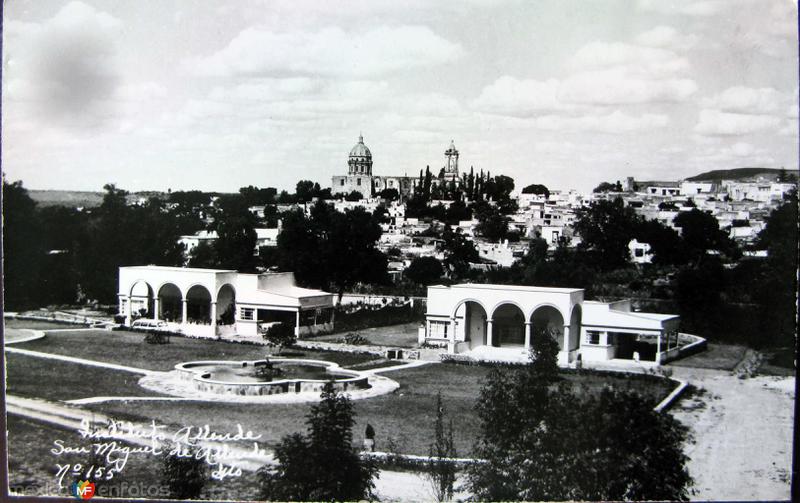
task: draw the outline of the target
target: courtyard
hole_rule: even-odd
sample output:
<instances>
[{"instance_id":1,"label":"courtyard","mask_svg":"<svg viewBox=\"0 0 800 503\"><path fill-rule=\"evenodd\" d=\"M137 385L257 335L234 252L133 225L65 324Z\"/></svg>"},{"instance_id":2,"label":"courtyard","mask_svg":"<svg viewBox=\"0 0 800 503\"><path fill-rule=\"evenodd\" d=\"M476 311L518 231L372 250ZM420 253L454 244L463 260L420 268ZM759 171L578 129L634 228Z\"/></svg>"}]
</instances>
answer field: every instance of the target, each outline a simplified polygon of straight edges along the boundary
<instances>
[{"instance_id":1,"label":"courtyard","mask_svg":"<svg viewBox=\"0 0 800 503\"><path fill-rule=\"evenodd\" d=\"M29 328L45 332L45 338L14 343L6 349L8 396L41 400L84 413L141 423L153 421L177 429L186 424L207 425L214 430L226 430L237 423L259 435L261 445L269 451L285 435L304 430L303 419L308 409L308 403L222 403L172 397L150 391L137 383L145 373L170 371L177 363L195 360L251 360L263 358L267 350L264 346L203 339L172 337L168 345L147 345L141 333L69 327L56 323L9 320L6 333L13 337L27 333ZM388 362L378 355L288 348L281 355L335 362L344 368L367 369L395 380L400 386L389 394L354 401L357 422L354 428L354 443L361 445L367 423L375 429L376 450L401 455L427 455L433 436L436 396L440 391L448 416L453 418L455 444L459 456L469 457L479 423L473 407L490 366L431 362L420 362L397 368L405 362ZM12 485L42 479L37 453L51 443L46 438L65 434L53 425L11 415L9 423L9 441L12 446L31 441L46 443L14 458L21 470L11 472ZM597 393L605 386L634 390L648 397L654 405L671 392L674 384L668 380L635 378L612 374L564 372L561 378L581 393ZM209 489L236 499L254 497L255 486L248 471L231 487L215 485ZM391 341L392 327L385 327L378 332L384 340ZM401 342L407 329L402 325L396 329ZM137 478L138 470L132 469L127 476Z\"/></svg>"}]
</instances>

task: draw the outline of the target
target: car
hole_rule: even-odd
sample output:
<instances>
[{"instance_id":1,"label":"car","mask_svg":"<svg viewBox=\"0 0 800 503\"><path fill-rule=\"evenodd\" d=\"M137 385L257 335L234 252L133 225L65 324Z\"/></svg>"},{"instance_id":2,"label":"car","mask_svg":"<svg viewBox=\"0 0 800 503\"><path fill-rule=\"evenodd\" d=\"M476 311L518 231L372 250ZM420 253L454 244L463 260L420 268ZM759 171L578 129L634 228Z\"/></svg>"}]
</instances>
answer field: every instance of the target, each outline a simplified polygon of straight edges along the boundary
<instances>
[{"instance_id":1,"label":"car","mask_svg":"<svg viewBox=\"0 0 800 503\"><path fill-rule=\"evenodd\" d=\"M168 331L169 327L167 322L163 320L147 319L137 319L132 323L131 328L134 329L146 330L161 331Z\"/></svg>"}]
</instances>

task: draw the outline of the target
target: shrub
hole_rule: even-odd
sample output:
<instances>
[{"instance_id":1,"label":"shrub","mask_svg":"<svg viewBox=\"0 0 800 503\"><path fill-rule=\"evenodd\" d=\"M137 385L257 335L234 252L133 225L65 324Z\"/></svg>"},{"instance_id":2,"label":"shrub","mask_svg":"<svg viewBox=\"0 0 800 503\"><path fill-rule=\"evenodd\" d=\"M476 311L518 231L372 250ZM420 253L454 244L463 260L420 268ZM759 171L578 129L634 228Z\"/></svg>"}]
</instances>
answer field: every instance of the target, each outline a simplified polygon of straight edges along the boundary
<instances>
[{"instance_id":1,"label":"shrub","mask_svg":"<svg viewBox=\"0 0 800 503\"><path fill-rule=\"evenodd\" d=\"M285 347L291 347L296 341L296 336L294 332L294 327L285 323L275 323L269 327L262 337L271 345L279 347L279 352Z\"/></svg>"}]
</instances>

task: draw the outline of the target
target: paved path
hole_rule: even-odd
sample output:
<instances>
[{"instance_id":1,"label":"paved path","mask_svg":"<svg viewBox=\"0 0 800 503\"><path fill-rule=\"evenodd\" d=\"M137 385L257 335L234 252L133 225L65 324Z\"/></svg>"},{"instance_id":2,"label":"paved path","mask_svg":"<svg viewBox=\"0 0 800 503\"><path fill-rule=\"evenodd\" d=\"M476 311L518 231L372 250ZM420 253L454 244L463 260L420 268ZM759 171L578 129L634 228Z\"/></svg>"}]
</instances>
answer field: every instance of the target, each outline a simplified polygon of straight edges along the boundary
<instances>
[{"instance_id":1,"label":"paved path","mask_svg":"<svg viewBox=\"0 0 800 503\"><path fill-rule=\"evenodd\" d=\"M687 445L685 451L690 458L689 470L695 481L693 499L762 500L789 500L793 433L794 386L795 379L763 376L747 379L739 379L728 372L717 370L673 367L675 377L685 380L706 391L696 399L683 402L671 412L680 421L690 427L694 443Z\"/></svg>"},{"instance_id":2,"label":"paved path","mask_svg":"<svg viewBox=\"0 0 800 503\"><path fill-rule=\"evenodd\" d=\"M72 363L105 368L144 375L154 374L159 372L144 369L108 363L49 353L34 351L11 347L6 347L5 350L8 353L13 353L42 358L68 362Z\"/></svg>"},{"instance_id":3,"label":"paved path","mask_svg":"<svg viewBox=\"0 0 800 503\"><path fill-rule=\"evenodd\" d=\"M27 329L5 328L3 334L4 344L6 345L23 343L43 338L45 337L44 331L39 330Z\"/></svg>"},{"instance_id":4,"label":"paved path","mask_svg":"<svg viewBox=\"0 0 800 503\"><path fill-rule=\"evenodd\" d=\"M439 362L428 361L424 360L412 360L394 366L386 367L382 367L360 371L365 374L375 374L394 371L399 370L404 370L408 369L422 366Z\"/></svg>"}]
</instances>

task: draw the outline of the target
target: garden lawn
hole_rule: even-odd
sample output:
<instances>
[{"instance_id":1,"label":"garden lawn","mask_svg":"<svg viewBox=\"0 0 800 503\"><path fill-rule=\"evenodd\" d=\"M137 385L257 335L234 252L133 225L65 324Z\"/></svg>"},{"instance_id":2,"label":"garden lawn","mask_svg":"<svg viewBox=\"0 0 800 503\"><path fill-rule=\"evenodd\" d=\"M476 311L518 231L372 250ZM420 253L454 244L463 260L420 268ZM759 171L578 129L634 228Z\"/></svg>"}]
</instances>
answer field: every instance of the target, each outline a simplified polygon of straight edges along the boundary
<instances>
[{"instance_id":1,"label":"garden lawn","mask_svg":"<svg viewBox=\"0 0 800 503\"><path fill-rule=\"evenodd\" d=\"M85 464L91 461L91 455L65 454L57 456L51 453L54 440L62 440L65 446L91 446L75 432L45 423L10 414L7 420L9 465L9 484L11 491L26 495L54 495L69 497L68 488L57 488L56 464L78 463ZM127 499L134 498L165 499L168 494L160 482L162 462L160 458L140 453L132 453L124 469L110 480L96 482L97 496L117 497ZM201 495L201 499L222 500L253 500L257 495L255 473L244 471L241 478L228 478L223 481L210 481ZM73 480L65 477L70 484Z\"/></svg>"},{"instance_id":2,"label":"garden lawn","mask_svg":"<svg viewBox=\"0 0 800 503\"><path fill-rule=\"evenodd\" d=\"M10 318L4 319L4 327L11 328L24 328L38 330L66 329L73 328L77 329L86 327L83 325L78 325L70 323L50 321L29 320Z\"/></svg>"},{"instance_id":3,"label":"garden lawn","mask_svg":"<svg viewBox=\"0 0 800 503\"><path fill-rule=\"evenodd\" d=\"M7 393L34 398L42 398L55 401L76 399L97 396L164 396L150 391L138 385L138 381L143 375L103 368L12 353L6 353Z\"/></svg>"},{"instance_id":4,"label":"garden lawn","mask_svg":"<svg viewBox=\"0 0 800 503\"><path fill-rule=\"evenodd\" d=\"M404 347L409 348L418 347L418 323L407 323L405 324L395 325L358 330L351 332L338 332L333 334L315 337L313 340L332 342L344 342L344 337L349 333L356 333L368 340L371 345Z\"/></svg>"},{"instance_id":5,"label":"garden lawn","mask_svg":"<svg viewBox=\"0 0 800 503\"><path fill-rule=\"evenodd\" d=\"M722 370L733 370L736 366L743 358L747 349L745 346L729 344L712 343L708 341L706 350L700 352L693 355L670 362L668 366L702 368Z\"/></svg>"},{"instance_id":6,"label":"garden lawn","mask_svg":"<svg viewBox=\"0 0 800 503\"><path fill-rule=\"evenodd\" d=\"M431 364L406 370L388 372L386 376L400 383L400 388L392 394L355 401L356 423L354 430L354 441L361 446L366 425L371 424L376 432L376 449L423 455L427 454L433 433L437 392L441 391L444 408L448 417L453 419L455 443L459 456L469 456L478 431L478 419L473 408L486 375L489 371L488 367L451 364ZM114 416L135 420L154 419L162 423L177 425L192 424L201 426L207 424L218 431L230 431L238 422L244 428L263 435L262 441L273 448L284 435L306 431L305 418L310 404L240 404L181 402L162 402L130 403L112 402L89 405L91 409ZM581 387L585 393L596 393L608 384L618 389L632 389L651 397L653 405L670 392L670 382L656 382L618 376L583 373L563 375L565 379Z\"/></svg>"},{"instance_id":7,"label":"garden lawn","mask_svg":"<svg viewBox=\"0 0 800 503\"><path fill-rule=\"evenodd\" d=\"M169 371L178 363L196 360L251 360L262 359L269 350L266 346L236 343L209 339L198 339L182 337L170 337L170 344L156 345L144 343L145 334L125 331L79 330L72 331L48 332L45 338L15 345L16 347L36 351L83 358L108 363L112 363L150 370ZM277 356L313 358L336 362L344 366L379 358L375 355L287 349Z\"/></svg>"}]
</instances>

